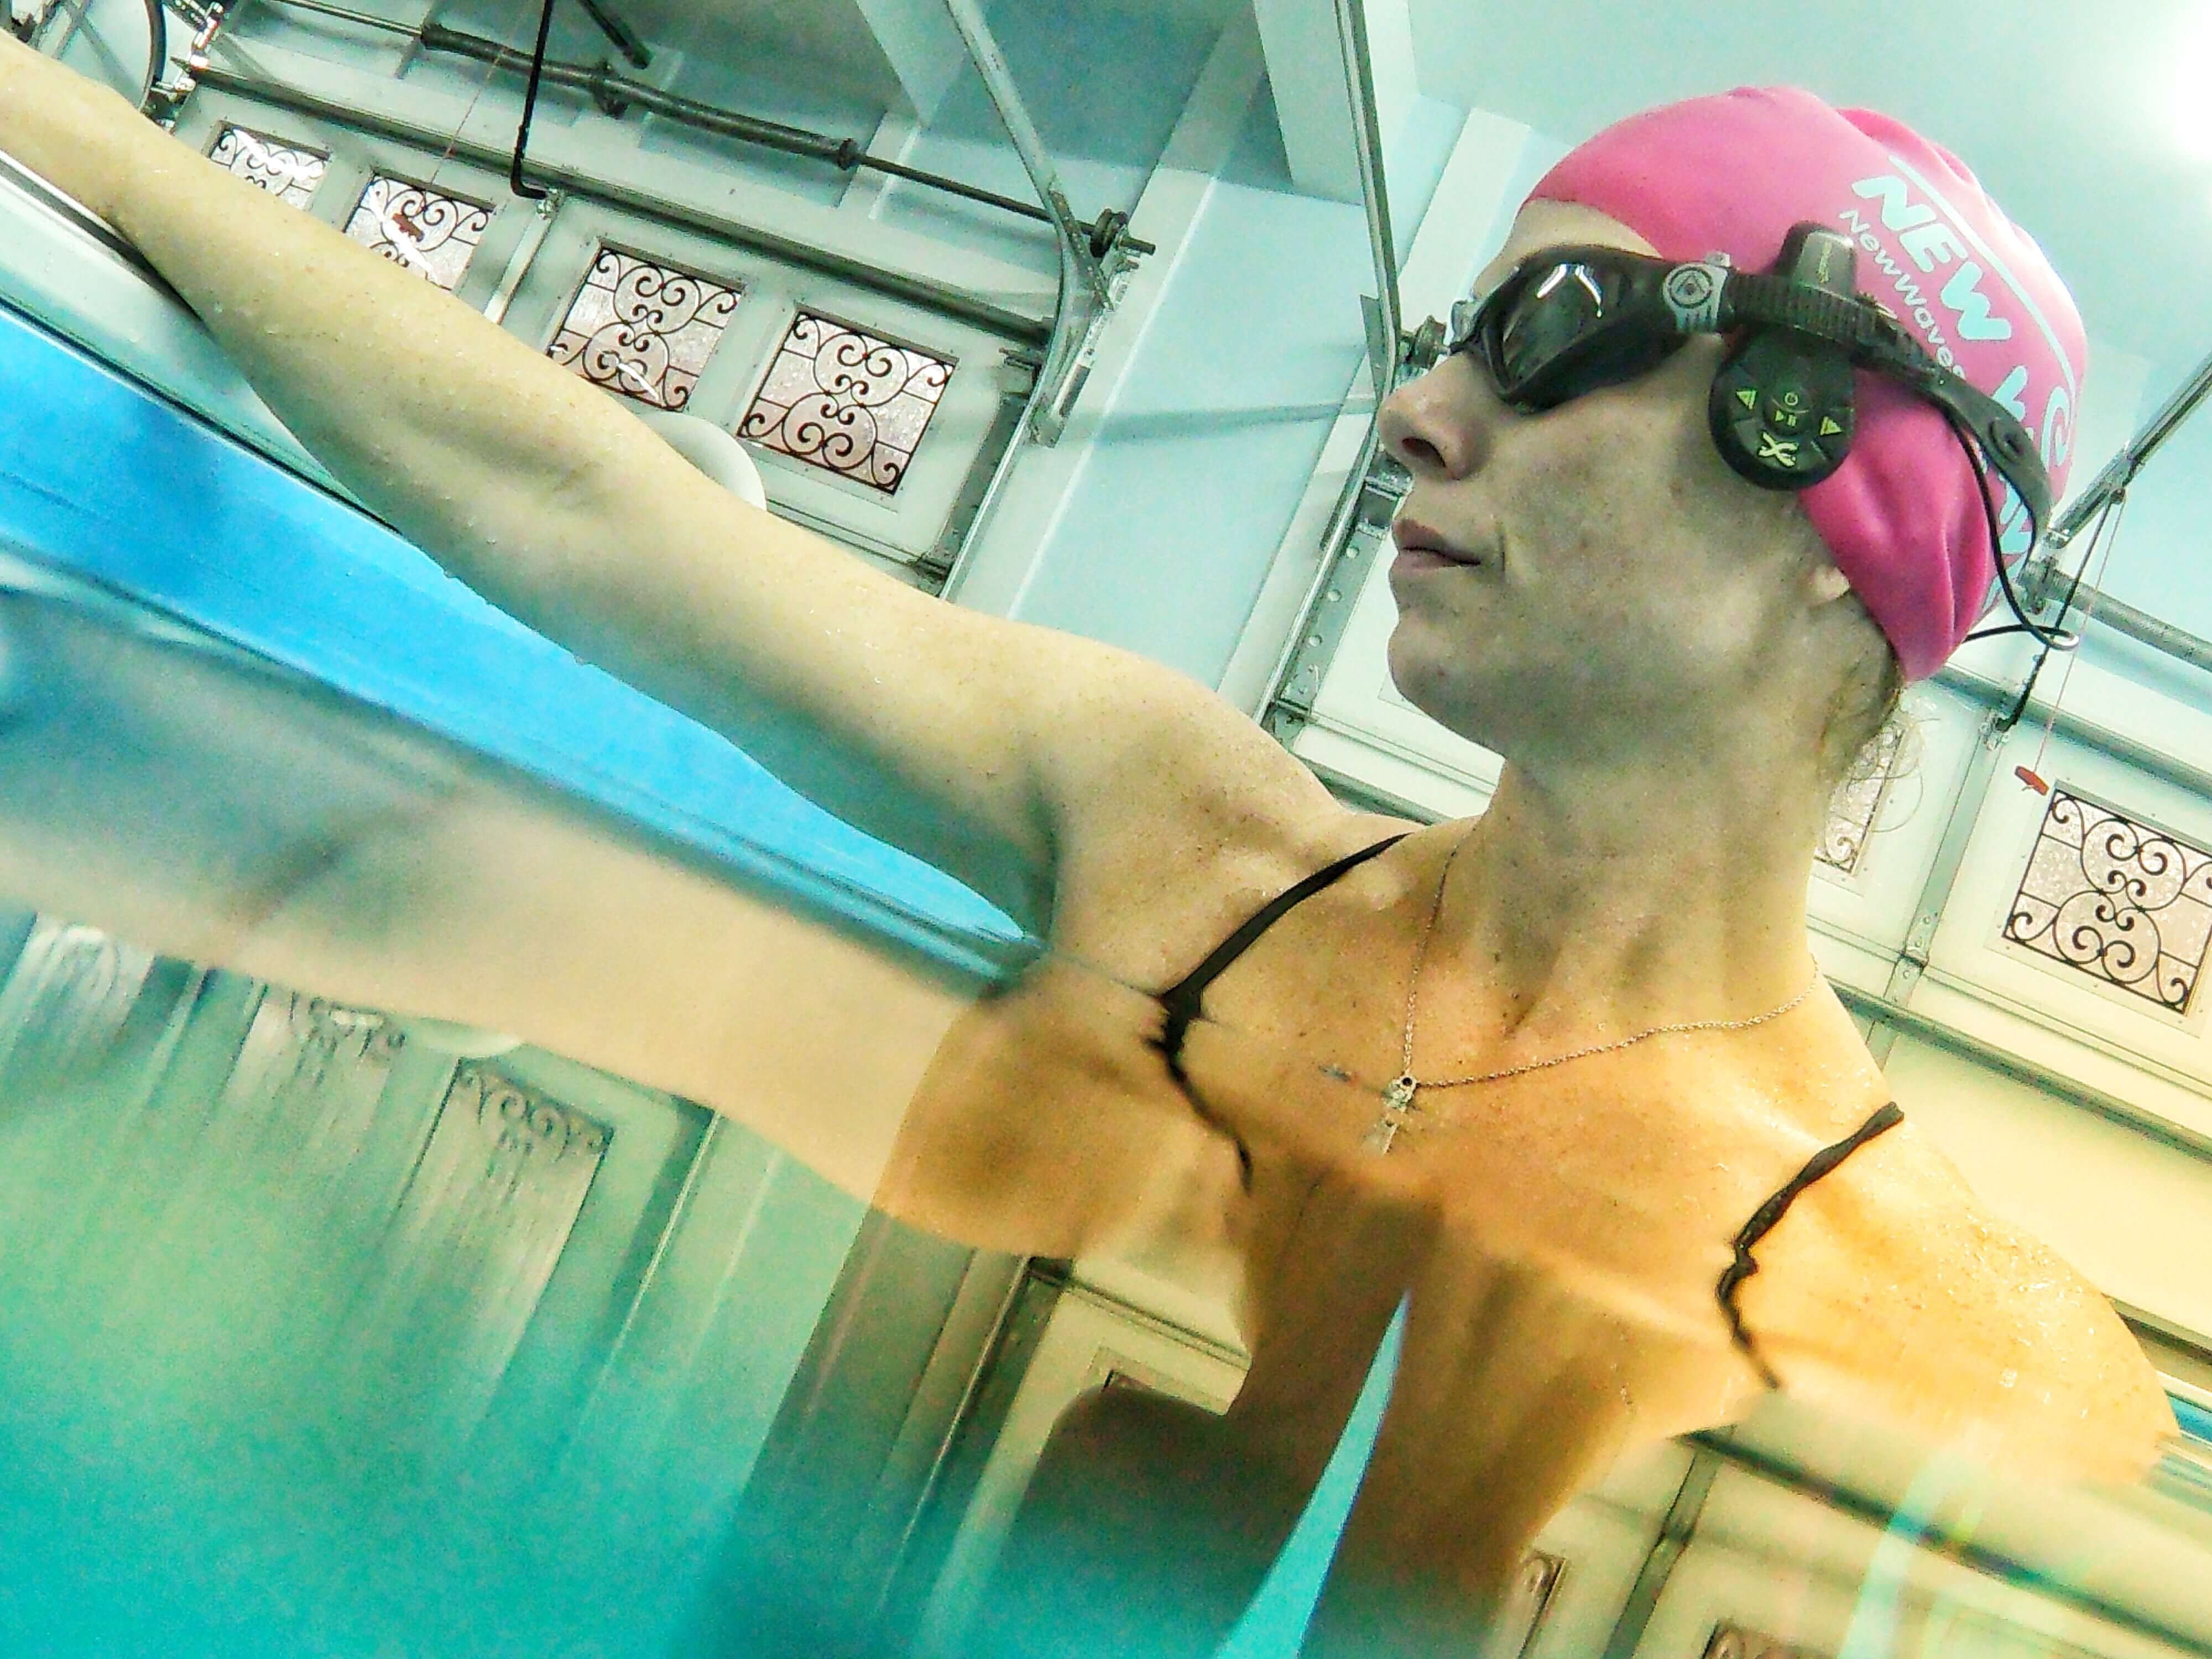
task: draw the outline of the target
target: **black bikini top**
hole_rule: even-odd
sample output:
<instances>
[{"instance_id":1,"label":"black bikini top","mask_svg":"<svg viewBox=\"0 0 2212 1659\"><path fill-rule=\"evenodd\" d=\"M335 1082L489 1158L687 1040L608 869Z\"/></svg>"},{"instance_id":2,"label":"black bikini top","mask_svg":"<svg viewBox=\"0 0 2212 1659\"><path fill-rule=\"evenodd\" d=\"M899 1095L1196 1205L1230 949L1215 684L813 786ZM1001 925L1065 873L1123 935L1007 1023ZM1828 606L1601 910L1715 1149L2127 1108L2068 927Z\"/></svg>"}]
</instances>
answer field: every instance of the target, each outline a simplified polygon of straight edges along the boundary
<instances>
[{"instance_id":1,"label":"black bikini top","mask_svg":"<svg viewBox=\"0 0 2212 1659\"><path fill-rule=\"evenodd\" d=\"M1156 997L1167 1013L1162 1036L1155 1042L1171 1074L1203 1121L1228 1134L1235 1143L1246 1190L1250 1189L1252 1164L1249 1149L1233 1129L1213 1116L1193 1092L1181 1060L1190 1024L1201 1017L1204 991L1285 914L1354 869L1407 838L1401 834L1358 851L1306 878L1268 903L1233 933L1189 974ZM1743 1323L1736 1298L1741 1283L1760 1269L1750 1251L1781 1219L1792 1201L1809 1186L1833 1170L1856 1150L1903 1120L1902 1111L1893 1101L1881 1107L1853 1134L1816 1152L1791 1180L1759 1206L1733 1240L1733 1258L1715 1288L1733 1339L1770 1388L1781 1387Z\"/></svg>"}]
</instances>

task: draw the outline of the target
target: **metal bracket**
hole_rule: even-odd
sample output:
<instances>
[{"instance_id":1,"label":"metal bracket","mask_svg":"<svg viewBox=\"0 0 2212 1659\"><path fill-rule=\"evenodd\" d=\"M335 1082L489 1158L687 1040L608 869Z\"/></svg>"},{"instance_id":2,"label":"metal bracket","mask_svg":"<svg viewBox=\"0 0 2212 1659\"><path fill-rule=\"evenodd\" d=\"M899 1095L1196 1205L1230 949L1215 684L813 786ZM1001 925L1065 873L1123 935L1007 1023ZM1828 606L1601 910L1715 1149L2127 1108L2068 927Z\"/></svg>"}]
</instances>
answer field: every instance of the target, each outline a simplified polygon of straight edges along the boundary
<instances>
[{"instance_id":1,"label":"metal bracket","mask_svg":"<svg viewBox=\"0 0 2212 1659\"><path fill-rule=\"evenodd\" d=\"M531 219L509 254L493 295L485 305L484 316L493 323L501 325L566 198L563 191L554 187L534 203Z\"/></svg>"},{"instance_id":2,"label":"metal bracket","mask_svg":"<svg viewBox=\"0 0 2212 1659\"><path fill-rule=\"evenodd\" d=\"M222 0L202 5L196 0L166 0L197 24L197 31L185 52L184 70L174 82L157 82L148 94L144 112L166 131L173 131L186 103L200 84L198 77L210 67L209 52L226 19L226 8Z\"/></svg>"},{"instance_id":3,"label":"metal bracket","mask_svg":"<svg viewBox=\"0 0 2212 1659\"><path fill-rule=\"evenodd\" d=\"M1903 943L1901 955L1917 969L1923 971L1929 963L1933 939L1941 924L1942 917L1940 911L1925 909L1917 913Z\"/></svg>"},{"instance_id":4,"label":"metal bracket","mask_svg":"<svg viewBox=\"0 0 2212 1659\"><path fill-rule=\"evenodd\" d=\"M1043 447L1054 446L1061 436L1091 370L1106 326L1127 290L1130 272L1118 264L1112 270L1107 298L1101 302L1085 292L1079 295L1073 307L1078 320L1063 332L1073 345L1055 356L1049 348L1039 380L1037 400L1030 417L1030 432Z\"/></svg>"},{"instance_id":5,"label":"metal bracket","mask_svg":"<svg viewBox=\"0 0 2212 1659\"><path fill-rule=\"evenodd\" d=\"M1378 451L1365 471L1350 507L1334 530L1335 544L1327 556L1268 702L1264 723L1280 739L1285 739L1310 716L1322 679L1335 654L1367 573L1381 550L1388 548L1389 526L1412 480L1409 472Z\"/></svg>"}]
</instances>

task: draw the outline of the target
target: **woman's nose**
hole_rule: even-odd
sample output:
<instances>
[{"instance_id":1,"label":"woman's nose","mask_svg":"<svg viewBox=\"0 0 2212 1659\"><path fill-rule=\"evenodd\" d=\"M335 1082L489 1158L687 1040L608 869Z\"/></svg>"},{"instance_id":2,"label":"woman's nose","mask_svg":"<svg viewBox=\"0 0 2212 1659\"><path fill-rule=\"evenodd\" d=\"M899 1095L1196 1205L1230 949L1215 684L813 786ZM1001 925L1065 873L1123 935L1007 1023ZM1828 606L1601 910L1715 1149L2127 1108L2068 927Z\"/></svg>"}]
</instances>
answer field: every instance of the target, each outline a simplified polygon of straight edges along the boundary
<instances>
[{"instance_id":1,"label":"woman's nose","mask_svg":"<svg viewBox=\"0 0 2212 1659\"><path fill-rule=\"evenodd\" d=\"M1455 478L1467 476L1480 465L1489 439L1489 419L1494 410L1485 410L1480 375L1464 357L1449 356L1424 374L1392 392L1378 414L1381 440L1389 453L1417 475Z\"/></svg>"}]
</instances>

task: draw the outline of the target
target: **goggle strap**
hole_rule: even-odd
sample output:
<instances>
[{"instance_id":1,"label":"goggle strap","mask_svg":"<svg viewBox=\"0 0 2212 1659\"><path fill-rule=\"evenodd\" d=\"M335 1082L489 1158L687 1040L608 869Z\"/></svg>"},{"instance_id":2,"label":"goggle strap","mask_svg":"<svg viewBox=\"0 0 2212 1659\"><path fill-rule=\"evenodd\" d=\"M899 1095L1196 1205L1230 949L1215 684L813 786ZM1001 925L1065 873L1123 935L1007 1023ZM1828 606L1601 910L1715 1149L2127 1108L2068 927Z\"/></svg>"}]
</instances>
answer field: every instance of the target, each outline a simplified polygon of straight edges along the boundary
<instances>
[{"instance_id":1,"label":"goggle strap","mask_svg":"<svg viewBox=\"0 0 2212 1659\"><path fill-rule=\"evenodd\" d=\"M1936 367L1915 340L1869 303L1819 289L1784 276L1738 271L1729 274L1722 293L1721 320L1723 328L1778 327L1808 335L1842 348L1869 367L1913 368Z\"/></svg>"}]
</instances>

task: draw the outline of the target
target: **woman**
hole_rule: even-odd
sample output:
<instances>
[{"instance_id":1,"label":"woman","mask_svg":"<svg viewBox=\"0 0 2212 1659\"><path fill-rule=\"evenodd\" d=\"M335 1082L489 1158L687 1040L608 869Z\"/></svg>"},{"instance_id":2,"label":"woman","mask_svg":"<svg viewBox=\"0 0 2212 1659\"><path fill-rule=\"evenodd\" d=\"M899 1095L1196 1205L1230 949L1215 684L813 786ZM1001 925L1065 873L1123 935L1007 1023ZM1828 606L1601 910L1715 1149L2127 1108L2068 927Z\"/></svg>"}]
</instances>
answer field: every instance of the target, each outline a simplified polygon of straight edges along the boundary
<instances>
[{"instance_id":1,"label":"woman","mask_svg":"<svg viewBox=\"0 0 2212 1659\"><path fill-rule=\"evenodd\" d=\"M510 871L349 894L350 935L296 927L281 963L300 987L518 1032L733 1111L907 1219L972 1242L1049 1255L1141 1248L1236 1294L1255 1360L1224 1423L1109 1395L1064 1426L1031 1507L1034 1547L1079 1545L1105 1599L1054 1609L1068 1650L1103 1651L1119 1610L1179 1608L1176 1640L1203 1651L1243 1604L1334 1443L1384 1325L1410 1290L1405 1352L1389 1417L1311 1640L1317 1650L1419 1644L1482 1617L1545 1516L1625 1446L1729 1420L1774 1385L2075 1473L2138 1473L2170 1423L2154 1377L2108 1306L2045 1250L1981 1213L1941 1155L1879 1111L1888 1096L1848 1016L1814 972L1804 917L1809 866L1832 784L1911 677L1933 672L1985 586L1990 553L1964 460L1903 397L1866 394L1859 452L1827 499L1758 491L1719 459L1705 410L1722 343L1697 339L1651 371L1528 417L1506 409L1474 356L1456 353L1387 404L1383 435L1415 477L1398 526L1393 678L1417 706L1510 761L1485 817L1426 829L1346 811L1250 721L1200 687L1126 653L945 606L870 573L801 529L732 505L617 406L438 291L216 170L70 74L0 41L0 145L114 224L197 310L272 409L349 489L462 580L547 635L724 732L838 814L956 874L1117 980L1182 990L1139 1022L1071 970L1051 969L957 1023L893 1144L849 1145L816 1113L761 1114L722 1049L631 1024L645 953L485 968L487 907L529 908ZM1952 161L1899 129L1856 125L1800 94L1686 105L1588 146L1528 205L1485 286L1534 251L1571 242L1766 264L1790 221L1886 204L1820 193L1906 150L2021 262L2032 256ZM1757 1242L1757 1276L1715 1291L1747 1220L1815 1155L1858 1143ZM153 945L220 955L221 940L156 937L166 913L105 895L103 920ZM378 954L359 929L370 902L410 939L468 939L471 951ZM1218 973L1193 971L1271 899L1299 894ZM425 866L473 867L451 843L420 849ZM693 928L687 972L715 949Z\"/></svg>"}]
</instances>

